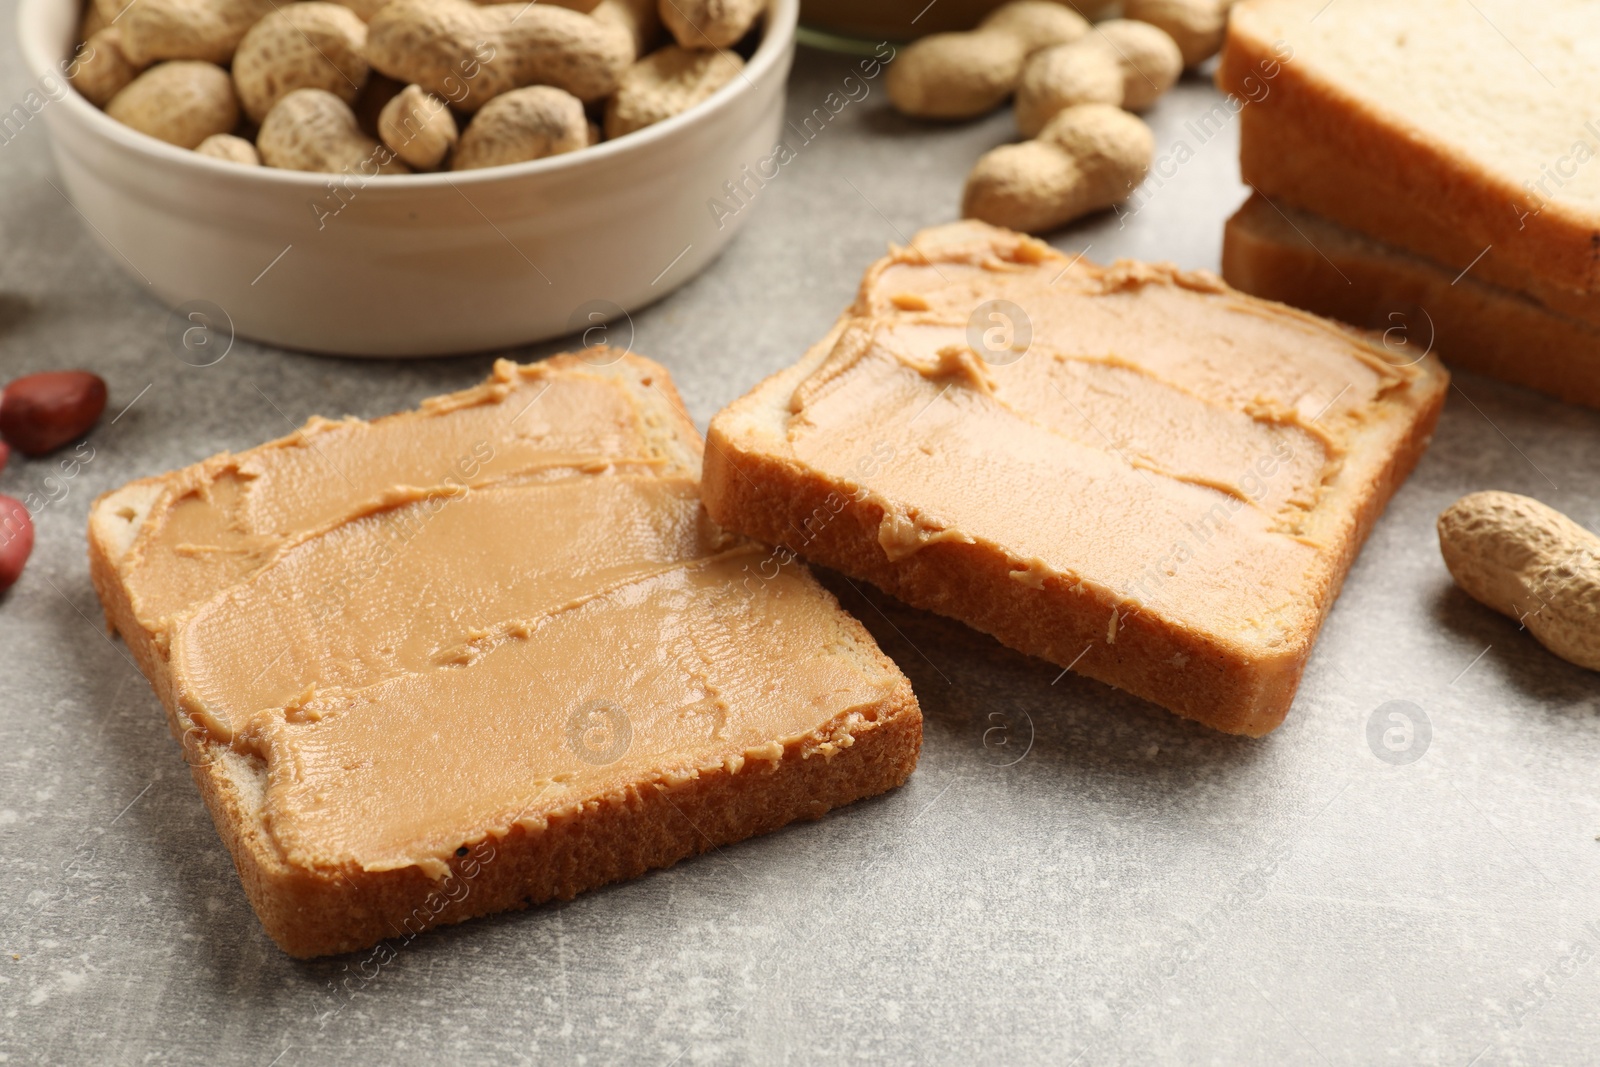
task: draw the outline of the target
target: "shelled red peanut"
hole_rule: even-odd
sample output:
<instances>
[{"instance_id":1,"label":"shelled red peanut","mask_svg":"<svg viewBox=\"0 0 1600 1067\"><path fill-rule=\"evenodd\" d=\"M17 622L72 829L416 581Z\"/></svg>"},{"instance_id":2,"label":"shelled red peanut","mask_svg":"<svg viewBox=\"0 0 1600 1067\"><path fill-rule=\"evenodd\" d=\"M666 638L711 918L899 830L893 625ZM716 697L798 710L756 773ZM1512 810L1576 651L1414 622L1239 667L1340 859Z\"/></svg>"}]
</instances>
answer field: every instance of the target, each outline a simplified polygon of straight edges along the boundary
<instances>
[{"instance_id":1,"label":"shelled red peanut","mask_svg":"<svg viewBox=\"0 0 1600 1067\"><path fill-rule=\"evenodd\" d=\"M44 455L83 436L98 422L107 402L107 386L99 376L83 371L47 371L16 378L0 390L0 469L4 469L12 448L29 458ZM34 545L33 522L24 504L12 497L0 495L0 594L10 587L20 576Z\"/></svg>"}]
</instances>

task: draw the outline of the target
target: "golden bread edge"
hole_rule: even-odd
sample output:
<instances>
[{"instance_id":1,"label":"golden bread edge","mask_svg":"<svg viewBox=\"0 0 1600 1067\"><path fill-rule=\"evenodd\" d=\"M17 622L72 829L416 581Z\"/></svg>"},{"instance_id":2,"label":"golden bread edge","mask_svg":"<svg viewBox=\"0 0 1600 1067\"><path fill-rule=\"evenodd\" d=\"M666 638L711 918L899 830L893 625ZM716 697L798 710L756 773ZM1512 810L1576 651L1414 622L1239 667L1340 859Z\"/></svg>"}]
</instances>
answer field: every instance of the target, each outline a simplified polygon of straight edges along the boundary
<instances>
[{"instance_id":1,"label":"golden bread edge","mask_svg":"<svg viewBox=\"0 0 1600 1067\"><path fill-rule=\"evenodd\" d=\"M1591 296L1600 290L1600 218L1555 203L1533 213L1524 189L1484 172L1421 129L1402 130L1334 83L1307 70L1305 61L1279 60L1272 42L1252 33L1246 11L1234 10L1215 78L1218 88L1247 101L1240 115L1241 177L1257 191L1366 232L1439 261L1463 266L1490 244L1499 258L1549 286ZM1295 144L1315 149L1316 167L1295 167ZM1259 91L1262 65L1274 61L1280 67L1264 96Z\"/></svg>"},{"instance_id":2,"label":"golden bread edge","mask_svg":"<svg viewBox=\"0 0 1600 1067\"><path fill-rule=\"evenodd\" d=\"M1323 143L1308 138L1299 130L1271 125L1270 117L1241 115L1241 167L1258 177L1270 167L1270 177L1263 177L1256 192L1281 212L1305 212L1405 254L1436 263L1453 278L1466 272L1462 281L1475 280L1525 295L1551 311L1600 327L1600 291L1583 292L1549 280L1503 254L1498 244L1485 255L1486 244L1459 228L1418 213L1388 174L1349 175L1342 161ZM1350 198L1346 184L1357 180L1367 191L1358 206L1346 206L1343 219L1321 213L1316 204L1342 204ZM1266 132L1257 132L1257 126L1270 126Z\"/></svg>"},{"instance_id":3,"label":"golden bread edge","mask_svg":"<svg viewBox=\"0 0 1600 1067\"><path fill-rule=\"evenodd\" d=\"M280 859L231 768L245 758L191 731L177 705L168 666L152 633L139 623L115 562L122 547L114 511L163 484L175 472L135 482L102 495L91 506L88 535L89 572L112 630L119 633L164 706L168 723L252 905L267 934L289 955L306 958L358 950L391 938L407 940L426 929L558 899L674 864L678 860L778 828L902 785L915 768L921 745L921 710L906 678L854 618L841 610L838 621L855 646L898 681L872 717L850 729L852 744L835 747L837 722L788 743L777 762L748 761L737 773L722 768L673 785L653 783L590 799L571 817L550 819L543 830L515 826L507 836L451 861L451 875L436 881L414 867L391 871L320 874L292 867ZM631 353L625 358L661 391L675 422L675 435L698 451L702 443L665 368ZM546 360L555 369L582 363L573 355ZM837 606L830 592L815 588Z\"/></svg>"}]
</instances>

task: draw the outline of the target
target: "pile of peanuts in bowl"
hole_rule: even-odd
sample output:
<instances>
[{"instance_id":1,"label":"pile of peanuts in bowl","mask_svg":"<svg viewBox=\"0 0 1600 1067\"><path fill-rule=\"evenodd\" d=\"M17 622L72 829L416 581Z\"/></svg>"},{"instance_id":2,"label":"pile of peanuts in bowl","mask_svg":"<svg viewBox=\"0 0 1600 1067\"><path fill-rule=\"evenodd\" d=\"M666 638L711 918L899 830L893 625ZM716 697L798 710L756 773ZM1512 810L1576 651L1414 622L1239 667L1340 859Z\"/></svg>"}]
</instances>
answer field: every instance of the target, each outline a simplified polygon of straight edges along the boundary
<instances>
[{"instance_id":1,"label":"pile of peanuts in bowl","mask_svg":"<svg viewBox=\"0 0 1600 1067\"><path fill-rule=\"evenodd\" d=\"M885 85L893 107L909 117L950 121L980 118L1012 99L1017 129L1028 141L1000 146L982 156L969 174L963 196L962 215L1019 231L1042 233L1122 201L1144 179L1154 157L1154 135L1135 114L1153 106L1187 68L1194 68L1220 50L1233 0L1070 0L1065 4L1041 0L1014 0L998 7L970 32L932 34L905 48L890 69ZM1120 6L1121 18L1105 18Z\"/></svg>"},{"instance_id":2,"label":"pile of peanuts in bowl","mask_svg":"<svg viewBox=\"0 0 1600 1067\"><path fill-rule=\"evenodd\" d=\"M583 149L674 116L710 97L744 69L739 45L755 34L765 0L563 0L480 5L467 0L90 0L69 78L75 89L115 120L167 143L232 163L303 171L376 175L483 168L524 162Z\"/></svg>"}]
</instances>

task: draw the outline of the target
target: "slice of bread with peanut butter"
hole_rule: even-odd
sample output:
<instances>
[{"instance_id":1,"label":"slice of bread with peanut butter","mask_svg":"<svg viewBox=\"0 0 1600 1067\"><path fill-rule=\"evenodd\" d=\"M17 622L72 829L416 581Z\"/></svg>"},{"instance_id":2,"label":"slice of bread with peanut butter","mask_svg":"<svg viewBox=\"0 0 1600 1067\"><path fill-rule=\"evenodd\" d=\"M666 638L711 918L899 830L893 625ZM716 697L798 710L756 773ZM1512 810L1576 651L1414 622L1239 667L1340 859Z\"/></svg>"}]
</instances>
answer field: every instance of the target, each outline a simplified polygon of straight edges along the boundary
<instances>
[{"instance_id":1,"label":"slice of bread with peanut butter","mask_svg":"<svg viewBox=\"0 0 1600 1067\"><path fill-rule=\"evenodd\" d=\"M970 222L925 231L869 268L855 303L804 358L716 415L710 426L702 493L714 520L876 584L909 603L959 619L1018 649L1133 692L1221 730L1261 736L1282 723L1321 625L1356 553L1387 501L1427 447L1449 380L1434 358L1399 361L1366 334L1233 291L1212 274L1126 261L1102 268L1018 234Z\"/></svg>"},{"instance_id":2,"label":"slice of bread with peanut butter","mask_svg":"<svg viewBox=\"0 0 1600 1067\"><path fill-rule=\"evenodd\" d=\"M662 367L616 350L594 349L527 367L501 361L487 383L375 421L314 419L290 437L126 486L98 499L89 517L90 570L108 617L152 683L259 918L280 947L298 957L343 952L487 913L570 896L897 786L915 768L922 717L906 678L802 567L762 568L767 549L717 528L698 500L701 443Z\"/></svg>"}]
</instances>

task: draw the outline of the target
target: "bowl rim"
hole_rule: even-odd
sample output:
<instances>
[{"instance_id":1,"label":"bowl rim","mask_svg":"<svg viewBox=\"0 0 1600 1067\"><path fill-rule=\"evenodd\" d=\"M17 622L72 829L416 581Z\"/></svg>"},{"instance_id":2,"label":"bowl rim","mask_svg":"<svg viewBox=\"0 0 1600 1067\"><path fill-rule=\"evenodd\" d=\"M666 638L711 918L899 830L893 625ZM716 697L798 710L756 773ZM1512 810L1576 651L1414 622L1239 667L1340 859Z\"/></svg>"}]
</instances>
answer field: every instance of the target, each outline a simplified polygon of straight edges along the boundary
<instances>
[{"instance_id":1,"label":"bowl rim","mask_svg":"<svg viewBox=\"0 0 1600 1067\"><path fill-rule=\"evenodd\" d=\"M366 188L396 190L478 185L555 174L588 166L599 166L616 157L636 156L690 128L708 123L741 96L756 91L760 82L793 51L799 15L799 0L769 0L762 39L739 75L700 103L675 116L612 140L572 152L533 161L462 171L363 176ZM68 91L51 99L52 106L65 106L91 133L159 163L279 187L323 188L340 174L242 166L172 145L116 121L81 95L63 74L64 59L54 56L36 28L38 13L52 5L64 6L72 0L20 0L17 17L18 43L34 84L42 85L47 77L57 78Z\"/></svg>"}]
</instances>

